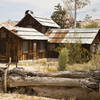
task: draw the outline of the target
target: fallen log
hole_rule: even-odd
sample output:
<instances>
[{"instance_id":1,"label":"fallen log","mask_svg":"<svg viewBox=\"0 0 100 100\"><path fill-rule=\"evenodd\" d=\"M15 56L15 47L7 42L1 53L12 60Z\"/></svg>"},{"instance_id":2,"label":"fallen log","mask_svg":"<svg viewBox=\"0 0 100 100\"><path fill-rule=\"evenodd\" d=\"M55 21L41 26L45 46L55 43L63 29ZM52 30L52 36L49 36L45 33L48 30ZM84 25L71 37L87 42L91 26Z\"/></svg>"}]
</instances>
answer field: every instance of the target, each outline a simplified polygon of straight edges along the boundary
<instances>
[{"instance_id":1,"label":"fallen log","mask_svg":"<svg viewBox=\"0 0 100 100\"><path fill-rule=\"evenodd\" d=\"M8 81L8 85L9 87L13 87L28 86L63 86L74 87L72 86L79 87L80 85L80 80L79 79L75 79L63 78L59 78L45 77L26 77L20 78L22 77L17 77L9 76Z\"/></svg>"},{"instance_id":2,"label":"fallen log","mask_svg":"<svg viewBox=\"0 0 100 100\"><path fill-rule=\"evenodd\" d=\"M17 75L24 76L28 76L35 77L33 76L44 77L51 77L66 78L79 78L77 79L86 78L91 78L100 79L100 70L93 70L79 71L64 71L52 73L44 73L40 72L28 71L23 69L17 68L14 69L9 71L8 74L8 75L12 75L12 74L16 76Z\"/></svg>"},{"instance_id":3,"label":"fallen log","mask_svg":"<svg viewBox=\"0 0 100 100\"><path fill-rule=\"evenodd\" d=\"M97 89L99 85L94 81L89 81L89 79L78 79L64 78L60 78L46 77L23 77L15 76L17 77L13 76L9 76L8 79L8 87L14 87L29 86L58 86L62 87L60 86L73 87L83 87L81 86L86 87L87 87L95 89Z\"/></svg>"}]
</instances>

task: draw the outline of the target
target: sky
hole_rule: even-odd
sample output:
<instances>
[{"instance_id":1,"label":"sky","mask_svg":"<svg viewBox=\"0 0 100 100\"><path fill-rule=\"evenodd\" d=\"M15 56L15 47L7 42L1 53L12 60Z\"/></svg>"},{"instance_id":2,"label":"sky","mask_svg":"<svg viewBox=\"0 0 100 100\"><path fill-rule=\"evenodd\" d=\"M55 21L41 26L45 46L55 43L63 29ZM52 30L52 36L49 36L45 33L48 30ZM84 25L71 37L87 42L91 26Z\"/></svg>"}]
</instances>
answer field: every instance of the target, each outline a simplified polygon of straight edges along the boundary
<instances>
[{"instance_id":1,"label":"sky","mask_svg":"<svg viewBox=\"0 0 100 100\"><path fill-rule=\"evenodd\" d=\"M7 21L8 19L17 20L17 21L21 19L21 17L22 19L24 15L26 10L31 10L33 11L35 15L45 17L50 17L52 14L54 10L54 6L58 4L59 2L62 6L63 4L61 0L0 0L0 22ZM100 17L100 0L91 0L91 3L89 5L78 11L77 20L81 20L84 19L84 18L86 15L87 14L91 16L92 14L92 18L99 19Z\"/></svg>"}]
</instances>

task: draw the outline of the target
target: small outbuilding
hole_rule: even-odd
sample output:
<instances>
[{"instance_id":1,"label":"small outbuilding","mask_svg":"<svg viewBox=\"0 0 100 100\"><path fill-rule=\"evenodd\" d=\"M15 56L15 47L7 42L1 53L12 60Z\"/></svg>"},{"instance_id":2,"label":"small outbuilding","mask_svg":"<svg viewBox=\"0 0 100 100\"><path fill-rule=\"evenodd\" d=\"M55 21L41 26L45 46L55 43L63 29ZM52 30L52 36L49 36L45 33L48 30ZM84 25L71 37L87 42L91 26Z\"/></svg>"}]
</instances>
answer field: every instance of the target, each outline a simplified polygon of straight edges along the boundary
<instances>
[{"instance_id":1,"label":"small outbuilding","mask_svg":"<svg viewBox=\"0 0 100 100\"><path fill-rule=\"evenodd\" d=\"M100 49L99 45L97 44L100 44L100 29L52 29L45 34L49 39L48 40L48 57L51 58L56 58L58 57L58 53L55 51L55 47L56 48L60 45L58 44L70 43L74 44L75 43L81 43L83 47L87 49L89 51L95 52L95 49L98 49L96 48Z\"/></svg>"}]
</instances>

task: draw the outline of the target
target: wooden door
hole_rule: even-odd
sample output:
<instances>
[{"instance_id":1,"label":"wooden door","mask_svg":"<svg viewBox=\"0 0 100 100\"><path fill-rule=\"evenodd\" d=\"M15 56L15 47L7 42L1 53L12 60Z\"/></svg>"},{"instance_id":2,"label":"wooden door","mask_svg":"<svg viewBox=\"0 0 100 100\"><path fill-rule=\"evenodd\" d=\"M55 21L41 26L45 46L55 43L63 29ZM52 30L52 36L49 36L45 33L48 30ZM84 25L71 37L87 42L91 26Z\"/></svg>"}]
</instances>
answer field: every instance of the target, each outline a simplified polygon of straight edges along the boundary
<instances>
[{"instance_id":1,"label":"wooden door","mask_svg":"<svg viewBox=\"0 0 100 100\"><path fill-rule=\"evenodd\" d=\"M1 40L0 43L0 61L4 62L8 60L7 53L7 41L5 40Z\"/></svg>"},{"instance_id":2,"label":"wooden door","mask_svg":"<svg viewBox=\"0 0 100 100\"><path fill-rule=\"evenodd\" d=\"M16 62L17 58L17 42L15 38L15 40L13 39L14 40L11 39L9 43L9 54L11 58L12 63L13 62Z\"/></svg>"}]
</instances>

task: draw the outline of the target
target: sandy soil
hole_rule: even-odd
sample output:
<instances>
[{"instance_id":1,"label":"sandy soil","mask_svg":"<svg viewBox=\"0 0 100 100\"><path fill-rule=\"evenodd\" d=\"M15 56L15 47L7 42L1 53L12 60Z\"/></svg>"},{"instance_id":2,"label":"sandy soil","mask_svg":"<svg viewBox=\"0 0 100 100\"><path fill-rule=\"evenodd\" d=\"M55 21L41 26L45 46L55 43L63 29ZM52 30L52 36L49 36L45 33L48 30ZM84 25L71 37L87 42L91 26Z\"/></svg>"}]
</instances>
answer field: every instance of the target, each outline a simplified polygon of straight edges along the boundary
<instances>
[{"instance_id":1,"label":"sandy soil","mask_svg":"<svg viewBox=\"0 0 100 100\"><path fill-rule=\"evenodd\" d=\"M17 94L8 94L0 93L0 100L56 100L58 99L53 99L42 97L30 96Z\"/></svg>"}]
</instances>

